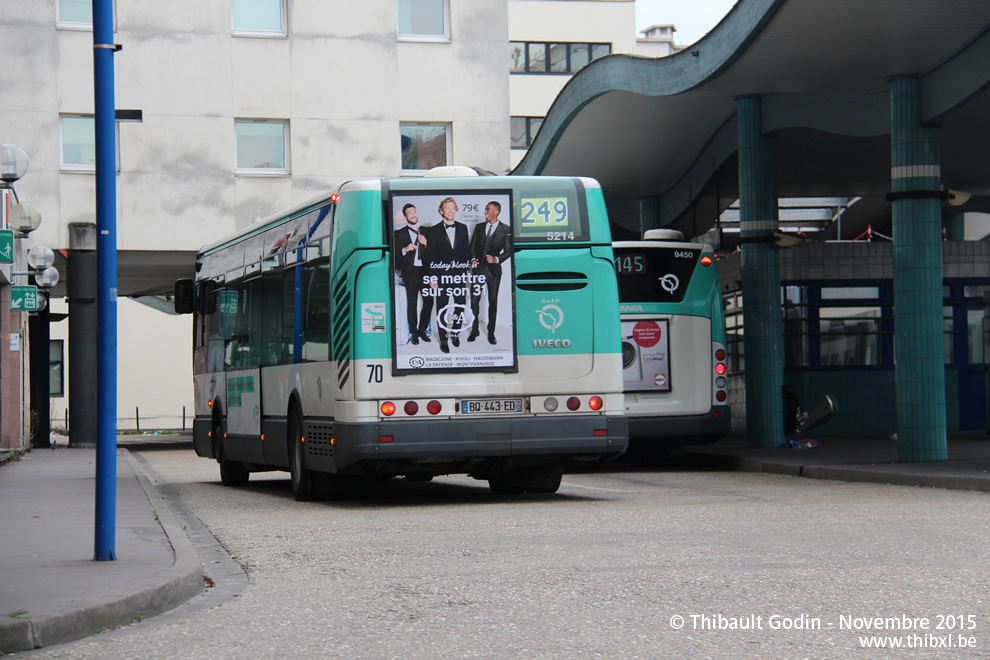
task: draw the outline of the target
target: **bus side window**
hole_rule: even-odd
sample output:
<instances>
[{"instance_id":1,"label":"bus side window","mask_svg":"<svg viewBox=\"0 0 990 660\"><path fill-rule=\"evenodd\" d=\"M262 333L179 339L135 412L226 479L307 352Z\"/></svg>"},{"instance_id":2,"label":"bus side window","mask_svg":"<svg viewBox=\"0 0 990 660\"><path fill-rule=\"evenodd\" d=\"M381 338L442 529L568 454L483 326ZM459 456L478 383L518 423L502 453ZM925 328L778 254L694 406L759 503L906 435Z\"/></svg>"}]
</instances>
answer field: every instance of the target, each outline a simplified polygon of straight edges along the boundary
<instances>
[{"instance_id":1,"label":"bus side window","mask_svg":"<svg viewBox=\"0 0 990 660\"><path fill-rule=\"evenodd\" d=\"M326 361L329 357L329 315L330 269L329 261L322 260L308 263L304 267L304 292L303 349L302 360L307 361Z\"/></svg>"}]
</instances>

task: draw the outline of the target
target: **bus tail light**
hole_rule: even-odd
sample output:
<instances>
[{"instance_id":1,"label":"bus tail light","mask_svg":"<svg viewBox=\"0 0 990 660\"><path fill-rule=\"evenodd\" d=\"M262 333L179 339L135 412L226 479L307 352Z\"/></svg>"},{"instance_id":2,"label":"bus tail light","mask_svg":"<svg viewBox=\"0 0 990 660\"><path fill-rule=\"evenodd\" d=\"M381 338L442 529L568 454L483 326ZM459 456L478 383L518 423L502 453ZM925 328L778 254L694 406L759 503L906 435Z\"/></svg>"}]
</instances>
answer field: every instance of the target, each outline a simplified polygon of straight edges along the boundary
<instances>
[{"instance_id":1,"label":"bus tail light","mask_svg":"<svg viewBox=\"0 0 990 660\"><path fill-rule=\"evenodd\" d=\"M569 410L574 411L578 410L581 404L579 398L575 396L572 396L567 399L566 405Z\"/></svg>"},{"instance_id":2,"label":"bus tail light","mask_svg":"<svg viewBox=\"0 0 990 660\"><path fill-rule=\"evenodd\" d=\"M381 411L384 416L390 416L394 414L396 410L396 406L392 402L386 401L381 406Z\"/></svg>"},{"instance_id":3,"label":"bus tail light","mask_svg":"<svg viewBox=\"0 0 990 660\"><path fill-rule=\"evenodd\" d=\"M596 429L593 431L593 435L597 437L602 437L607 436L607 429Z\"/></svg>"},{"instance_id":4,"label":"bus tail light","mask_svg":"<svg viewBox=\"0 0 990 660\"><path fill-rule=\"evenodd\" d=\"M442 410L442 406L440 402L436 400L431 400L427 405L427 410L430 414L435 415L439 414Z\"/></svg>"},{"instance_id":5,"label":"bus tail light","mask_svg":"<svg viewBox=\"0 0 990 660\"><path fill-rule=\"evenodd\" d=\"M417 402L413 401L407 401L404 405L404 411L406 415L412 416L417 414L419 410L419 406Z\"/></svg>"},{"instance_id":6,"label":"bus tail light","mask_svg":"<svg viewBox=\"0 0 990 660\"><path fill-rule=\"evenodd\" d=\"M713 342L713 404L725 404L728 396L727 388L728 384L727 373L727 353L724 344Z\"/></svg>"},{"instance_id":7,"label":"bus tail light","mask_svg":"<svg viewBox=\"0 0 990 660\"><path fill-rule=\"evenodd\" d=\"M599 396L593 396L589 401L589 407L594 411L600 410L604 407L604 403L603 399Z\"/></svg>"},{"instance_id":8,"label":"bus tail light","mask_svg":"<svg viewBox=\"0 0 990 660\"><path fill-rule=\"evenodd\" d=\"M554 412L558 409L559 405L558 400L554 397L547 397L544 401L544 408L549 412Z\"/></svg>"},{"instance_id":9,"label":"bus tail light","mask_svg":"<svg viewBox=\"0 0 990 660\"><path fill-rule=\"evenodd\" d=\"M707 255L704 255L700 260L701 265L706 267L712 265L713 261L711 257Z\"/></svg>"}]
</instances>

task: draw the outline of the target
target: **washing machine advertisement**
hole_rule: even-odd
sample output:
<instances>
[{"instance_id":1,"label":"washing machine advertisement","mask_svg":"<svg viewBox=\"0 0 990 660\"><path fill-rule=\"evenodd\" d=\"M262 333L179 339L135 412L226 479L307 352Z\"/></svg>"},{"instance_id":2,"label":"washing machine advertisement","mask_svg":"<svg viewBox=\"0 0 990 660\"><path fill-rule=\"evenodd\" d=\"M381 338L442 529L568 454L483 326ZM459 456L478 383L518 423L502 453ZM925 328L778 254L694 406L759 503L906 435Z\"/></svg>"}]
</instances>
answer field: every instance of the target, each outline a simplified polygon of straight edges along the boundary
<instances>
[{"instance_id":1,"label":"washing machine advertisement","mask_svg":"<svg viewBox=\"0 0 990 660\"><path fill-rule=\"evenodd\" d=\"M668 319L651 320L621 321L624 388L627 391L670 391Z\"/></svg>"}]
</instances>

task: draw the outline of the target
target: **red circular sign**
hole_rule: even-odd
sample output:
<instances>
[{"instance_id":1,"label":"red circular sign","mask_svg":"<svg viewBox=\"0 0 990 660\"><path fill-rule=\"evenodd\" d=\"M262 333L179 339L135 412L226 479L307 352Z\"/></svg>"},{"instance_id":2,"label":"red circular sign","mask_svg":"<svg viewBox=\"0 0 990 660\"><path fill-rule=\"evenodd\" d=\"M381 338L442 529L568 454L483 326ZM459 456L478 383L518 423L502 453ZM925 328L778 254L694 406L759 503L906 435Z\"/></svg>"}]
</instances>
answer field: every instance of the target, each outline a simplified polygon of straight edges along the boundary
<instances>
[{"instance_id":1,"label":"red circular sign","mask_svg":"<svg viewBox=\"0 0 990 660\"><path fill-rule=\"evenodd\" d=\"M633 337L638 345L647 348L652 347L659 343L661 336L661 327L655 321L641 321L636 324L633 329Z\"/></svg>"}]
</instances>

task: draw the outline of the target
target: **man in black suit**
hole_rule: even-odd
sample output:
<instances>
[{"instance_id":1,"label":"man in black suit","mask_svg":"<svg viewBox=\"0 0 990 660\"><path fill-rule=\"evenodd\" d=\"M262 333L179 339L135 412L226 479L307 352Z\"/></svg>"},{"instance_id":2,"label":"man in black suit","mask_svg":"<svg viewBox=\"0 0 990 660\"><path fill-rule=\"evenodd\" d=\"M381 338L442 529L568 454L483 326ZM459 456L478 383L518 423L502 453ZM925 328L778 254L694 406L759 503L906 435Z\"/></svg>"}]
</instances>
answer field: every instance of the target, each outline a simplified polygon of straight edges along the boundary
<instances>
[{"instance_id":1,"label":"man in black suit","mask_svg":"<svg viewBox=\"0 0 990 660\"><path fill-rule=\"evenodd\" d=\"M428 241L420 229L416 207L412 204L406 203L402 209L407 225L395 231L393 245L395 266L401 277L406 291L407 307L407 322L412 344L418 344L420 339L430 343L430 339L426 334L433 305L433 298L429 296L424 297L421 311L417 318L420 293L424 286L423 277L428 274L423 257Z\"/></svg>"},{"instance_id":2,"label":"man in black suit","mask_svg":"<svg viewBox=\"0 0 990 660\"><path fill-rule=\"evenodd\" d=\"M455 283L452 278L467 273L471 257L468 231L466 225L454 220L459 207L453 197L447 197L440 204L438 209L443 221L429 228L427 239L427 258L430 276L436 279L430 283L433 288L438 289L436 306L438 313L438 329L441 351L448 353L448 334L452 334L450 342L455 347L459 346L459 332L462 321L461 316L466 308L466 297L463 292L469 286L462 277L460 283ZM457 319L445 319L440 316L442 311L450 305L452 299ZM446 321L452 321L450 333L445 326ZM449 290L457 291L454 295L450 295Z\"/></svg>"},{"instance_id":3,"label":"man in black suit","mask_svg":"<svg viewBox=\"0 0 990 660\"><path fill-rule=\"evenodd\" d=\"M498 294L502 272L502 262L511 256L511 232L509 227L499 221L500 203L492 200L486 205L485 212L486 222L475 227L471 241L472 266L474 273L484 275L488 301L487 337L490 344L497 344L495 333L498 303ZM474 341L479 335L479 323L480 295L472 295L473 326L467 341Z\"/></svg>"}]
</instances>

